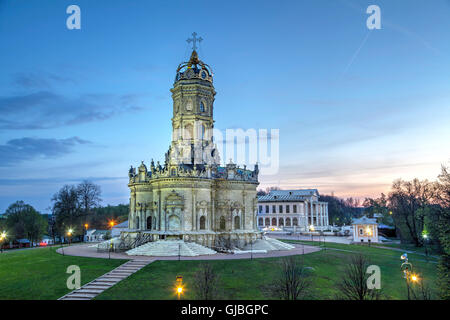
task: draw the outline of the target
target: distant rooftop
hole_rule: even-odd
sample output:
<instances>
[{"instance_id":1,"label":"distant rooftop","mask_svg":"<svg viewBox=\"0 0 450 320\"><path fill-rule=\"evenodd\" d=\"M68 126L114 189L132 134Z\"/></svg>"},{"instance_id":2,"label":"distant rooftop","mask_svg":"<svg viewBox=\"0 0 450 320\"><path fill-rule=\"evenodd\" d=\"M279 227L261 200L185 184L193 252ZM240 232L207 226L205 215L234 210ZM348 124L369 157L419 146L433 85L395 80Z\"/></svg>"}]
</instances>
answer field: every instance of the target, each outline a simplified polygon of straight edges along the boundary
<instances>
[{"instance_id":1,"label":"distant rooftop","mask_svg":"<svg viewBox=\"0 0 450 320\"><path fill-rule=\"evenodd\" d=\"M372 219L365 216L362 217L358 219L353 219L352 224L377 224L376 219Z\"/></svg>"},{"instance_id":2,"label":"distant rooftop","mask_svg":"<svg viewBox=\"0 0 450 320\"><path fill-rule=\"evenodd\" d=\"M302 200L306 200L312 196L319 196L319 193L317 189L301 189L297 190L271 190L268 195L259 196L257 200L261 202L280 201L289 201Z\"/></svg>"},{"instance_id":3,"label":"distant rooftop","mask_svg":"<svg viewBox=\"0 0 450 320\"><path fill-rule=\"evenodd\" d=\"M113 228L128 228L128 221L129 220L125 221L119 224L114 226Z\"/></svg>"}]
</instances>

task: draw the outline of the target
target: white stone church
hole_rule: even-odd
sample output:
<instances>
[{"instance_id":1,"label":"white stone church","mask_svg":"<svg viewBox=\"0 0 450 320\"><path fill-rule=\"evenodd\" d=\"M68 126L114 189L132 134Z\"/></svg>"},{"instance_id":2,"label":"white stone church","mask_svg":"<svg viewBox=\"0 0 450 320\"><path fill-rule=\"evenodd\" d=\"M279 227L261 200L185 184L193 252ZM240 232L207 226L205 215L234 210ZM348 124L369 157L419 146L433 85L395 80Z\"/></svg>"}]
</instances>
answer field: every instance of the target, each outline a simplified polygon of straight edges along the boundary
<instances>
[{"instance_id":1,"label":"white stone church","mask_svg":"<svg viewBox=\"0 0 450 320\"><path fill-rule=\"evenodd\" d=\"M215 90L213 84L213 74L211 68L199 59L194 49L189 61L178 66L172 92L173 105L172 128L172 140L163 164L151 162L148 168L143 161L137 169L131 167L129 171L130 207L128 229L122 232L122 240L132 243L131 247L150 241L165 240L180 240L197 243L209 247L219 246L218 242L233 241L241 246L262 237L256 225L256 214L257 204L256 189L258 185L258 164L251 170L230 163L225 166L220 166L220 159L213 140L212 131L214 124L213 115Z\"/></svg>"},{"instance_id":2,"label":"white stone church","mask_svg":"<svg viewBox=\"0 0 450 320\"><path fill-rule=\"evenodd\" d=\"M142 161L138 168L131 167L128 171L130 195L128 228L122 231L120 237L113 240L111 245L115 248L126 250L129 255L194 255L213 254L225 248L235 250L259 249L263 251L292 249L292 246L273 239L265 239L257 226L257 192L259 168L256 163L253 170L230 163L224 166L220 166L220 158L213 138L215 89L213 85L213 73L210 67L200 60L195 49L196 37L194 32L194 49L189 60L178 66L174 83L171 90L173 102L172 131L172 139L163 163L151 161L149 167Z\"/></svg>"}]
</instances>

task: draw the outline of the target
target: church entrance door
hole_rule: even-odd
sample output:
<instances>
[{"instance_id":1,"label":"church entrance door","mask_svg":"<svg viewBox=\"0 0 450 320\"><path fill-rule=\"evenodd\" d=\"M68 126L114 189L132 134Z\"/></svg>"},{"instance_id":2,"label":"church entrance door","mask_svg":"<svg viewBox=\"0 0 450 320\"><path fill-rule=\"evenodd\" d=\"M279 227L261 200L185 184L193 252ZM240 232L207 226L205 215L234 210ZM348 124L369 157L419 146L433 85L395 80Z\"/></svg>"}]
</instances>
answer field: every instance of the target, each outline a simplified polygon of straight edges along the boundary
<instances>
[{"instance_id":1,"label":"church entrance door","mask_svg":"<svg viewBox=\"0 0 450 320\"><path fill-rule=\"evenodd\" d=\"M147 228L145 229L149 230L152 230L152 218L150 215L147 219Z\"/></svg>"}]
</instances>

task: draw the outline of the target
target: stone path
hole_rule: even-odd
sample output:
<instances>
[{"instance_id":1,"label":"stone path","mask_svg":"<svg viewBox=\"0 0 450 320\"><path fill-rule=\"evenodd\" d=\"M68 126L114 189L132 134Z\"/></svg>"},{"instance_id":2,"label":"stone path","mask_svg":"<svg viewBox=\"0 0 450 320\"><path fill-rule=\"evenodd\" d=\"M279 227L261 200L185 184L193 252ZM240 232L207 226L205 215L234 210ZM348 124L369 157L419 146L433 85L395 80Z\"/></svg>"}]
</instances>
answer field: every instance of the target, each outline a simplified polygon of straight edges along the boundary
<instances>
[{"instance_id":1,"label":"stone path","mask_svg":"<svg viewBox=\"0 0 450 320\"><path fill-rule=\"evenodd\" d=\"M147 265L153 262L155 260L131 260L98 278L71 292L58 299L59 300L91 300L104 291L113 286L122 280L141 269Z\"/></svg>"},{"instance_id":2,"label":"stone path","mask_svg":"<svg viewBox=\"0 0 450 320\"><path fill-rule=\"evenodd\" d=\"M65 247L64 250L65 255L97 258L126 259L124 260L132 259L142 261L169 260L224 260L239 259L262 258L267 258L288 256L292 255L307 254L321 250L321 247L305 245L300 243L298 244L292 244L295 248L291 250L282 250L270 251L266 253L253 253L247 252L243 254L235 254L219 253L212 255L188 256L183 256L179 257L175 256L162 256L158 257L154 256L138 256L128 255L124 252L111 252L110 254L107 252L99 252L95 249L90 247L92 244L87 244L75 246ZM62 253L61 248L56 251Z\"/></svg>"}]
</instances>

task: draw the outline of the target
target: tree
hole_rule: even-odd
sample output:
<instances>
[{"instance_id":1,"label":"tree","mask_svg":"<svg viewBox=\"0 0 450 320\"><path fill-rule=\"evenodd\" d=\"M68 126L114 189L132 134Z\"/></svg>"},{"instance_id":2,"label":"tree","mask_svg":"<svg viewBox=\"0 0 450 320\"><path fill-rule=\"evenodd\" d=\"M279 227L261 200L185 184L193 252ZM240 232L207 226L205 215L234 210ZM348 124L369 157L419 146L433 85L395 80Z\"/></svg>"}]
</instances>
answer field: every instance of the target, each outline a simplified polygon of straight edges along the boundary
<instances>
[{"instance_id":1,"label":"tree","mask_svg":"<svg viewBox=\"0 0 450 320\"><path fill-rule=\"evenodd\" d=\"M9 206L5 213L7 217L6 223L8 227L12 232L11 238L13 237L16 239L25 238L29 240L32 246L36 242L42 239L47 227L47 219L38 212L30 205L26 204L22 201L17 201Z\"/></svg>"},{"instance_id":2,"label":"tree","mask_svg":"<svg viewBox=\"0 0 450 320\"><path fill-rule=\"evenodd\" d=\"M108 221L113 220L117 223L120 223L128 219L129 209L129 204L120 204L115 206L97 207L92 210L91 214L88 214L87 221L92 228L99 229L105 229L109 228Z\"/></svg>"},{"instance_id":3,"label":"tree","mask_svg":"<svg viewBox=\"0 0 450 320\"><path fill-rule=\"evenodd\" d=\"M108 230L105 234L103 238L105 240L110 240L111 238L111 231Z\"/></svg>"},{"instance_id":4,"label":"tree","mask_svg":"<svg viewBox=\"0 0 450 320\"><path fill-rule=\"evenodd\" d=\"M53 229L57 233L64 235L67 228L74 228L74 236L81 236L84 232L84 224L90 220L89 218L101 201L101 190L99 186L87 180L85 180L76 186L72 185L65 185L53 196L52 201L53 202L52 211L55 218Z\"/></svg>"},{"instance_id":5,"label":"tree","mask_svg":"<svg viewBox=\"0 0 450 320\"><path fill-rule=\"evenodd\" d=\"M442 299L449 300L450 298L450 172L448 167L442 166L441 173L438 177L436 202L438 206L433 208L434 218L430 224L433 228L432 233L433 240L438 241L440 247L442 252L438 264L438 280L439 294Z\"/></svg>"},{"instance_id":6,"label":"tree","mask_svg":"<svg viewBox=\"0 0 450 320\"><path fill-rule=\"evenodd\" d=\"M270 191L277 190L282 190L278 187L274 186L270 187L268 187L264 190L262 189L258 189L257 192L257 196L262 196L266 195L270 193Z\"/></svg>"},{"instance_id":7,"label":"tree","mask_svg":"<svg viewBox=\"0 0 450 320\"><path fill-rule=\"evenodd\" d=\"M293 255L289 257L285 258L281 261L281 266L278 277L273 282L267 286L263 287L265 294L271 298L277 298L287 300L298 300L306 297L310 288L312 287L312 281L310 271L303 266L303 262L299 262Z\"/></svg>"},{"instance_id":8,"label":"tree","mask_svg":"<svg viewBox=\"0 0 450 320\"><path fill-rule=\"evenodd\" d=\"M52 200L53 204L52 209L53 215L55 216L55 220L56 228L61 235L64 235L67 228L72 228L77 225L81 226L82 222L80 218L82 214L82 212L79 205L77 188L73 186L69 185L65 185L53 196ZM76 229L74 229L75 235L81 231Z\"/></svg>"},{"instance_id":9,"label":"tree","mask_svg":"<svg viewBox=\"0 0 450 320\"><path fill-rule=\"evenodd\" d=\"M353 217L359 216L361 211L359 207L359 201L353 198L343 199L334 196L326 195L320 195L319 200L320 201L328 202L329 223L339 225L347 224L347 225L351 223Z\"/></svg>"},{"instance_id":10,"label":"tree","mask_svg":"<svg viewBox=\"0 0 450 320\"><path fill-rule=\"evenodd\" d=\"M363 254L358 254L352 256L343 273L341 282L338 283L337 288L339 291L336 298L347 300L372 300L379 299L381 295L380 289L369 289L367 286L367 280L370 274L366 273L367 269L370 264L367 258Z\"/></svg>"},{"instance_id":11,"label":"tree","mask_svg":"<svg viewBox=\"0 0 450 320\"><path fill-rule=\"evenodd\" d=\"M408 239L412 240L416 246L420 246L422 244L421 235L424 224L424 216L419 210L424 208L431 203L436 194L436 185L426 180L422 181L415 179L411 181L404 181L400 179L395 181L392 186L392 190L389 194L388 198L389 208L393 213L393 218L403 240Z\"/></svg>"},{"instance_id":12,"label":"tree","mask_svg":"<svg viewBox=\"0 0 450 320\"><path fill-rule=\"evenodd\" d=\"M77 185L76 190L77 190L79 206L80 210L86 215L90 214L93 208L99 206L102 199L100 198L101 194L101 190L100 186L95 184L90 181L86 180Z\"/></svg>"},{"instance_id":13,"label":"tree","mask_svg":"<svg viewBox=\"0 0 450 320\"><path fill-rule=\"evenodd\" d=\"M377 220L380 223L390 226L396 227L395 223L392 216L392 211L389 210L388 205L388 200L385 194L383 192L380 197L375 199L371 198L365 198L363 204L365 213L369 218L373 218L375 213L381 215L381 217L378 217Z\"/></svg>"},{"instance_id":14,"label":"tree","mask_svg":"<svg viewBox=\"0 0 450 320\"><path fill-rule=\"evenodd\" d=\"M194 295L196 299L203 300L213 300L218 298L219 294L220 283L220 279L218 275L215 271L210 263L202 263L199 268L194 275L194 280L193 287Z\"/></svg>"}]
</instances>

